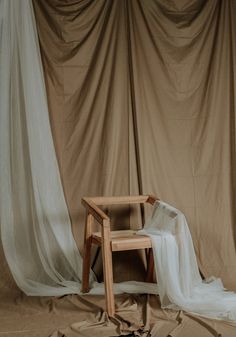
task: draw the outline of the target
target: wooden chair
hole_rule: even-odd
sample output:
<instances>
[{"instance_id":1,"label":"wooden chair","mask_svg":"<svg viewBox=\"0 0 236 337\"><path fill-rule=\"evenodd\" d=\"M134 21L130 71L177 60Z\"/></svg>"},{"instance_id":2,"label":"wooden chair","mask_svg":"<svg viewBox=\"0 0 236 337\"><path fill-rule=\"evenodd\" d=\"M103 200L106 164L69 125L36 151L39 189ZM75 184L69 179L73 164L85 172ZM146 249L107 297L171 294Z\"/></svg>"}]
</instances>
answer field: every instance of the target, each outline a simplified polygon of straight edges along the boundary
<instances>
[{"instance_id":1,"label":"wooden chair","mask_svg":"<svg viewBox=\"0 0 236 337\"><path fill-rule=\"evenodd\" d=\"M152 246L150 238L148 236L140 235L136 235L137 231L133 230L111 231L110 228L110 218L98 207L99 205L130 204L141 204L148 203L152 205L159 199L149 195L144 195L140 196L105 197L82 198L82 203L86 208L87 214L84 235L84 245L83 268L82 291L85 293L89 291L89 277L90 265L91 249L92 243L102 247L103 270L107 312L109 316L114 316L115 312L115 306L113 290L112 251L120 251L138 249L149 249L149 253L147 279L148 277L149 282L152 278L154 267L153 261ZM101 226L101 232L93 232L92 227L95 218Z\"/></svg>"}]
</instances>

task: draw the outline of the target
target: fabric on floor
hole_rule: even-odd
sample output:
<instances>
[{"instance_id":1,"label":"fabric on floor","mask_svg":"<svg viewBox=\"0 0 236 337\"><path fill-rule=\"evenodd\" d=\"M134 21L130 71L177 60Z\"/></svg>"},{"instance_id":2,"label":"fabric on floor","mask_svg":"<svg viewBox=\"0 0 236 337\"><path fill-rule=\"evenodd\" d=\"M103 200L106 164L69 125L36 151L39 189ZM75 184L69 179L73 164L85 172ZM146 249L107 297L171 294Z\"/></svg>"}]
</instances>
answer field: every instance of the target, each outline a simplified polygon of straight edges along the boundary
<instances>
[{"instance_id":1,"label":"fabric on floor","mask_svg":"<svg viewBox=\"0 0 236 337\"><path fill-rule=\"evenodd\" d=\"M206 319L181 312L161 309L158 296L154 295L134 295L124 294L115 296L117 310L115 319L109 320L104 312L105 306L104 296L86 295L82 296L74 295L69 295L58 298L56 297L30 297L25 295L17 288L9 270L6 264L1 264L0 292L0 337L57 337L61 336L68 337L92 336L97 337L109 337L123 335L127 335L132 332L134 336L150 337L150 332L152 337L210 337L214 336L231 337L235 337L236 333L236 325L234 324L213 320ZM1 261L5 260L0 246L0 255Z\"/></svg>"},{"instance_id":2,"label":"fabric on floor","mask_svg":"<svg viewBox=\"0 0 236 337\"><path fill-rule=\"evenodd\" d=\"M1 297L0 308L0 336L9 337L55 337L102 336L107 337L123 335L127 335L132 333L136 336L170 337L185 337L194 336L208 337L217 336L234 337L236 332L236 326L229 324L187 315L182 312L162 311L160 307L158 298L152 295L116 295L116 303L119 308L115 317L109 320L104 310L104 298L101 296L82 296L70 295L60 298L48 298L28 297L19 294L14 300L9 297L5 298Z\"/></svg>"}]
</instances>

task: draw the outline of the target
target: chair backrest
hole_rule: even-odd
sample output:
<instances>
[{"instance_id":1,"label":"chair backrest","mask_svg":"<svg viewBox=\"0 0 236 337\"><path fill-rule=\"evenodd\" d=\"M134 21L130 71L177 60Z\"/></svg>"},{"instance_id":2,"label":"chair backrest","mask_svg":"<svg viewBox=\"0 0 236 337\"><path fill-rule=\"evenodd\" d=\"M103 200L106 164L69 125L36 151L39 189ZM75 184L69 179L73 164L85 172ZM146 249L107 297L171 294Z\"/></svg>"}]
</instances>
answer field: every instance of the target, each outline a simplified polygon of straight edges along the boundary
<instances>
[{"instance_id":1,"label":"chair backrest","mask_svg":"<svg viewBox=\"0 0 236 337\"><path fill-rule=\"evenodd\" d=\"M101 224L103 224L110 221L109 217L97 206L104 205L110 205L141 204L148 203L152 205L157 201L160 200L156 197L151 195L138 195L134 196L123 196L101 197L86 197L82 198L82 203L87 209L88 213L89 213Z\"/></svg>"},{"instance_id":2,"label":"chair backrest","mask_svg":"<svg viewBox=\"0 0 236 337\"><path fill-rule=\"evenodd\" d=\"M146 202L154 205L155 201L160 200L156 197L151 195L137 195L135 196L122 196L102 197L89 197L83 198L83 199L92 201L94 204L99 205L106 205L125 204L132 204L141 203L139 204L146 203Z\"/></svg>"}]
</instances>

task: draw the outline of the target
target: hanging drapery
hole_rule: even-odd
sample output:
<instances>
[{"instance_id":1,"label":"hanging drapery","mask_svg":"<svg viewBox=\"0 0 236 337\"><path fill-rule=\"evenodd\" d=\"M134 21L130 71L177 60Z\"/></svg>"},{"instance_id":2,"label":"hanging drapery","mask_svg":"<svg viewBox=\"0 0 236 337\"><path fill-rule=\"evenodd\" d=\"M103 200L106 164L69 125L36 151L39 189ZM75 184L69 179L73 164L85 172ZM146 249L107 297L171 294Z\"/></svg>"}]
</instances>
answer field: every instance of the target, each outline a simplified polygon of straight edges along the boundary
<instances>
[{"instance_id":1,"label":"hanging drapery","mask_svg":"<svg viewBox=\"0 0 236 337\"><path fill-rule=\"evenodd\" d=\"M76 1L72 2L53 0L49 1L34 0L35 10L45 75L51 122L66 197L76 239L81 248L83 243L80 233L84 225L84 210L80 205L81 196L106 195L153 194L175 206L186 215L193 239L199 266L205 276L215 275L222 278L227 288L236 290L235 218L235 119L236 5L235 0L190 0L162 0ZM142 279L145 269L137 254L133 252L113 257L116 261L114 271L115 280ZM132 213L132 223L135 227L141 221ZM99 258L94 270L98 273L102 270ZM123 223L121 215L117 228ZM135 258L136 264L131 264Z\"/></svg>"},{"instance_id":2,"label":"hanging drapery","mask_svg":"<svg viewBox=\"0 0 236 337\"><path fill-rule=\"evenodd\" d=\"M81 274L81 258L72 235L70 221L61 184L49 121L43 74L32 3L28 0L0 0L0 44L0 144L0 195L1 237L5 255L17 285L28 295L58 295L75 292L79 293Z\"/></svg>"}]
</instances>

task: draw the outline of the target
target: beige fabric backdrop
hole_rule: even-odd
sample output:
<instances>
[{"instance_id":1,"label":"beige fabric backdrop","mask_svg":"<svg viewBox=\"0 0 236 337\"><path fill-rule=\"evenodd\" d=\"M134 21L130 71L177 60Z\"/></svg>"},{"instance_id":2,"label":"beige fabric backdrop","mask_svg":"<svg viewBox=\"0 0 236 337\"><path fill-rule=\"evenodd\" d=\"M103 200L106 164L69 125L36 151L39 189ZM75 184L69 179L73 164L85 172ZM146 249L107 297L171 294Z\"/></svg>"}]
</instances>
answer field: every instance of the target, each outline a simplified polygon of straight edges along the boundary
<instances>
[{"instance_id":1,"label":"beige fabric backdrop","mask_svg":"<svg viewBox=\"0 0 236 337\"><path fill-rule=\"evenodd\" d=\"M187 216L200 266L206 276L213 274L222 277L227 287L236 290L235 227L235 94L236 1L232 0L169 0L95 0L64 1L54 0L34 0L35 9L44 65L52 129L66 196L73 224L73 230L79 246L82 250L84 212L80 205L80 198L84 195L107 195L153 193L182 210ZM232 337L236 335L235 325L221 322L202 319L186 314L161 310L158 296L132 295L116 296L116 303L119 309L115 319L109 321L103 311L105 298L73 295L60 298L47 298L27 297L17 290L6 264L0 247L1 272L0 277L0 336L23 337L74 336L116 336L134 331L136 336L175 337L208 337L217 336ZM115 279L143 279L144 264L138 253L115 256ZM129 208L119 213L117 225L120 229L124 215L130 214ZM135 227L141 220L136 208L131 215ZM98 274L101 270L98 258L95 269Z\"/></svg>"},{"instance_id":2,"label":"beige fabric backdrop","mask_svg":"<svg viewBox=\"0 0 236 337\"><path fill-rule=\"evenodd\" d=\"M236 290L235 219L234 207L235 193L234 187L235 165L235 108L234 104L236 28L235 24L236 6L235 1L198 0L186 1L121 0L117 1L81 1L71 2L54 0L49 2L34 0L46 80L52 128L66 196L76 238L81 248L83 233L83 210L80 205L81 197L87 195L119 195L145 193L153 193L182 210L187 216L200 266L203 273L208 276L213 274L222 278L226 286ZM127 266L123 264L119 271L124 273ZM137 272L134 277L139 277Z\"/></svg>"}]
</instances>

